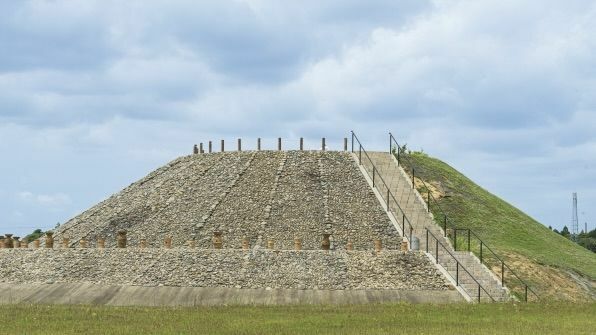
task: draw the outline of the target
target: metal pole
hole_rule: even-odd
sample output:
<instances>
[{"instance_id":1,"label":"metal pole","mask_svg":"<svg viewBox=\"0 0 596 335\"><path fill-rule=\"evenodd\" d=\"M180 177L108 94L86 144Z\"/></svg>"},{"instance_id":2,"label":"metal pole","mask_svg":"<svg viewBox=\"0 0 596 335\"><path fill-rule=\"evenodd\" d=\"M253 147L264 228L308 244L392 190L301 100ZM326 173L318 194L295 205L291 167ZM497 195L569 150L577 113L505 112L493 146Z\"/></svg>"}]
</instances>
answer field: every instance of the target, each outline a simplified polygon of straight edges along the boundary
<instances>
[{"instance_id":1,"label":"metal pole","mask_svg":"<svg viewBox=\"0 0 596 335\"><path fill-rule=\"evenodd\" d=\"M529 301L528 300L528 287L529 286L525 285L525 302Z\"/></svg>"},{"instance_id":2,"label":"metal pole","mask_svg":"<svg viewBox=\"0 0 596 335\"><path fill-rule=\"evenodd\" d=\"M282 149L282 139L280 138L278 138L278 151L281 151Z\"/></svg>"},{"instance_id":3,"label":"metal pole","mask_svg":"<svg viewBox=\"0 0 596 335\"><path fill-rule=\"evenodd\" d=\"M224 141L222 138L221 143L221 152L224 152L225 150Z\"/></svg>"},{"instance_id":4,"label":"metal pole","mask_svg":"<svg viewBox=\"0 0 596 335\"><path fill-rule=\"evenodd\" d=\"M242 151L241 144L241 140L239 137L237 141L238 141L238 151Z\"/></svg>"},{"instance_id":5,"label":"metal pole","mask_svg":"<svg viewBox=\"0 0 596 335\"><path fill-rule=\"evenodd\" d=\"M501 280L503 288L505 286L504 277L505 270L504 265L504 261L501 261Z\"/></svg>"},{"instance_id":6,"label":"metal pole","mask_svg":"<svg viewBox=\"0 0 596 335\"><path fill-rule=\"evenodd\" d=\"M351 132L351 152L354 152L354 134L355 133Z\"/></svg>"},{"instance_id":7,"label":"metal pole","mask_svg":"<svg viewBox=\"0 0 596 335\"><path fill-rule=\"evenodd\" d=\"M404 238L406 236L405 229L405 215L403 215L402 218L402 232Z\"/></svg>"},{"instance_id":8,"label":"metal pole","mask_svg":"<svg viewBox=\"0 0 596 335\"><path fill-rule=\"evenodd\" d=\"M459 286L459 263L460 262L456 261L456 286Z\"/></svg>"},{"instance_id":9,"label":"metal pole","mask_svg":"<svg viewBox=\"0 0 596 335\"><path fill-rule=\"evenodd\" d=\"M374 165L373 167L373 174L372 179L373 187L375 187L375 171L376 169Z\"/></svg>"},{"instance_id":10,"label":"metal pole","mask_svg":"<svg viewBox=\"0 0 596 335\"><path fill-rule=\"evenodd\" d=\"M478 303L480 303L480 295L481 291L480 293L481 287L479 283L478 285Z\"/></svg>"},{"instance_id":11,"label":"metal pole","mask_svg":"<svg viewBox=\"0 0 596 335\"><path fill-rule=\"evenodd\" d=\"M415 189L415 171L413 167L412 170L412 188Z\"/></svg>"},{"instance_id":12,"label":"metal pole","mask_svg":"<svg viewBox=\"0 0 596 335\"><path fill-rule=\"evenodd\" d=\"M447 234L447 216L445 213L444 218L444 227L443 225L444 231L444 235L446 238Z\"/></svg>"},{"instance_id":13,"label":"metal pole","mask_svg":"<svg viewBox=\"0 0 596 335\"><path fill-rule=\"evenodd\" d=\"M208 144L208 152L211 153L212 153L212 141L209 141Z\"/></svg>"},{"instance_id":14,"label":"metal pole","mask_svg":"<svg viewBox=\"0 0 596 335\"><path fill-rule=\"evenodd\" d=\"M303 149L303 139L301 136L300 141L300 148L299 148L301 152Z\"/></svg>"},{"instance_id":15,"label":"metal pole","mask_svg":"<svg viewBox=\"0 0 596 335\"><path fill-rule=\"evenodd\" d=\"M428 254L428 245L429 245L428 243L429 233L428 229L426 229L426 251Z\"/></svg>"},{"instance_id":16,"label":"metal pole","mask_svg":"<svg viewBox=\"0 0 596 335\"><path fill-rule=\"evenodd\" d=\"M260 151L261 149L261 138L258 138L257 141L257 150Z\"/></svg>"},{"instance_id":17,"label":"metal pole","mask_svg":"<svg viewBox=\"0 0 596 335\"><path fill-rule=\"evenodd\" d=\"M324 151L325 151L325 145L326 147L325 143L326 143L324 136L322 139L321 146L321 150Z\"/></svg>"},{"instance_id":18,"label":"metal pole","mask_svg":"<svg viewBox=\"0 0 596 335\"><path fill-rule=\"evenodd\" d=\"M347 151L348 141L348 139L346 138L344 138L344 151Z\"/></svg>"},{"instance_id":19,"label":"metal pole","mask_svg":"<svg viewBox=\"0 0 596 335\"><path fill-rule=\"evenodd\" d=\"M359 165L362 165L361 161L362 151L362 146L360 143L359 150Z\"/></svg>"},{"instance_id":20,"label":"metal pole","mask_svg":"<svg viewBox=\"0 0 596 335\"><path fill-rule=\"evenodd\" d=\"M389 202L390 200L389 196L390 198L390 192L388 188L387 193L387 212L389 212L389 208L390 204Z\"/></svg>"}]
</instances>

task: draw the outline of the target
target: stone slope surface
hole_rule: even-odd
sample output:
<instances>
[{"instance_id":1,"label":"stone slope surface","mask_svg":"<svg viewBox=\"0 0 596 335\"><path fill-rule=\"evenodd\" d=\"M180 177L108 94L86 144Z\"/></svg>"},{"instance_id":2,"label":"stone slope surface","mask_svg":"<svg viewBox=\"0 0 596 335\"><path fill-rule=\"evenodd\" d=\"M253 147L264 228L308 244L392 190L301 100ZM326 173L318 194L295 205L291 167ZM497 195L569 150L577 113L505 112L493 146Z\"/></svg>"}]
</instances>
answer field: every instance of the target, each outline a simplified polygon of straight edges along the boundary
<instances>
[{"instance_id":1,"label":"stone slope surface","mask_svg":"<svg viewBox=\"0 0 596 335\"><path fill-rule=\"evenodd\" d=\"M214 230L223 232L224 248L240 249L243 237L249 238L251 247L266 246L269 239L274 240L276 249L293 249L294 238L301 238L303 249L321 249L322 233L331 233L331 249L343 249L350 239L356 249L372 249L374 239L382 239L384 248L397 249L400 241L399 235L350 156L343 152L296 151L253 151L203 154L181 157L154 171L147 176L60 226L56 232L57 242L66 235L70 240L70 246L76 246L81 238L86 238L92 248L99 236L106 238L106 247L114 246L117 231L124 228L128 233L129 245L137 246L141 238L146 238L151 248L161 246L165 237L172 236L174 248L194 239L199 248L210 248Z\"/></svg>"},{"instance_id":2,"label":"stone slope surface","mask_svg":"<svg viewBox=\"0 0 596 335\"><path fill-rule=\"evenodd\" d=\"M254 288L313 289L336 289L445 290L449 288L444 278L423 253L417 252L385 251L378 254L370 251L323 251L319 250L287 251L275 251L259 249L247 251L227 249L222 250L177 248L173 249L154 248L144 249L132 248L84 249L0 249L0 268L4 269L0 275L0 283L82 283L153 286Z\"/></svg>"}]
</instances>

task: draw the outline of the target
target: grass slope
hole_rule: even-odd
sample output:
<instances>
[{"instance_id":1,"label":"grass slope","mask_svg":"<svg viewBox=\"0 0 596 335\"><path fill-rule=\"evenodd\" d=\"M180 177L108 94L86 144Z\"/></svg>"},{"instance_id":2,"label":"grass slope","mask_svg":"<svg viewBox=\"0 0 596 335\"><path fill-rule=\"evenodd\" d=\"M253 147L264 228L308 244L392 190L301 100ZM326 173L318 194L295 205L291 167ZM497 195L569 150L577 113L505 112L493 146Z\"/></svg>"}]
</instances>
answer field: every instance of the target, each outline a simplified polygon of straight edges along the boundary
<instances>
[{"instance_id":1,"label":"grass slope","mask_svg":"<svg viewBox=\"0 0 596 335\"><path fill-rule=\"evenodd\" d=\"M488 245L523 279L528 281L541 297L576 300L594 299L596 295L595 283L596 277L596 254L589 251L557 234L516 208L482 188L444 162L421 153L413 153L408 156L416 169L416 176L429 184L440 207L458 227L471 228ZM500 266L485 250L484 255L495 272L500 273ZM467 248L467 234L462 231L458 237L458 249ZM442 220L443 216L435 205L430 207L437 220ZM472 241L472 251L479 254L479 244ZM426 199L425 188L421 184L416 187ZM512 276L505 276L510 285L516 286Z\"/></svg>"},{"instance_id":2,"label":"grass slope","mask_svg":"<svg viewBox=\"0 0 596 335\"><path fill-rule=\"evenodd\" d=\"M335 306L246 306L242 307L162 308L81 306L0 305L0 334L402 334L592 334L596 326L596 304L575 304L567 303L531 304L488 304L416 305L402 304Z\"/></svg>"}]
</instances>

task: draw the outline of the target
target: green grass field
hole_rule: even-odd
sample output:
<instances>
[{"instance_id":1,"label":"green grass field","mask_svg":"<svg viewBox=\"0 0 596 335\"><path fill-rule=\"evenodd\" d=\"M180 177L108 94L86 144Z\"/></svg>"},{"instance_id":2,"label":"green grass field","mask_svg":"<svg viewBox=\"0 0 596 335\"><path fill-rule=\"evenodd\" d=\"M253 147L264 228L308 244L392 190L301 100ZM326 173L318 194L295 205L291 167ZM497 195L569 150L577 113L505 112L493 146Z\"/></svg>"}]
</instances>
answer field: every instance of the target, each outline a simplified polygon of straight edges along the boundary
<instances>
[{"instance_id":1,"label":"green grass field","mask_svg":"<svg viewBox=\"0 0 596 335\"><path fill-rule=\"evenodd\" d=\"M590 300L596 296L595 286L596 274L596 254L580 246L553 232L521 211L482 188L444 162L417 152L407 155L416 169L416 176L436 190L438 205L459 227L471 228L501 257L510 265L515 272L537 290L540 296L544 298L578 300ZM485 249L484 256L488 263L494 265L495 272L500 273L499 263ZM458 240L459 250L467 249L467 234L461 231ZM441 223L444 217L434 204L430 210ZM518 284L513 276L506 271L506 282L511 286ZM474 253L479 254L479 244L472 240L471 248ZM420 184L417 188L426 199L427 190Z\"/></svg>"},{"instance_id":2,"label":"green grass field","mask_svg":"<svg viewBox=\"0 0 596 335\"><path fill-rule=\"evenodd\" d=\"M596 304L549 303L545 304L490 304L416 305L404 304L382 305L328 306L227 307L195 308L90 307L82 306L46 306L6 305L0 306L0 334L7 334L401 334L592 334L596 326Z\"/></svg>"}]
</instances>

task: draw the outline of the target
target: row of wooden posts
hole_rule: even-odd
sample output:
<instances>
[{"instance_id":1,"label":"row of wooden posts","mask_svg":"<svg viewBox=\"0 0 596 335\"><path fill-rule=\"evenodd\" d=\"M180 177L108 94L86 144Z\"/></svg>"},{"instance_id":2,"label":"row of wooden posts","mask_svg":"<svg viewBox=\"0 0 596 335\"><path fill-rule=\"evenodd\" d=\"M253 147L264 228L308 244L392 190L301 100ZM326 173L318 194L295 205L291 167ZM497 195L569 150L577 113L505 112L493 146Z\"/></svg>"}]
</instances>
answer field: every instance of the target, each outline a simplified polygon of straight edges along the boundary
<instances>
[{"instance_id":1,"label":"row of wooden posts","mask_svg":"<svg viewBox=\"0 0 596 335\"><path fill-rule=\"evenodd\" d=\"M206 152L203 147L203 143L200 143L197 147L196 143L193 148L193 154L201 154ZM208 141L207 149L209 154L213 152L213 145L212 141ZM343 138L343 150L346 151L348 150L348 138ZM323 137L321 140L321 150L324 151L326 150L326 139ZM242 141L239 137L237 140L237 151L242 151ZM280 151L282 150L282 138L278 138L277 145L277 150ZM225 143L223 138L220 143L220 148L221 152L225 152ZM304 150L304 139L301 137L300 139L299 150ZM257 150L260 151L261 149L261 138L257 138Z\"/></svg>"},{"instance_id":2,"label":"row of wooden posts","mask_svg":"<svg viewBox=\"0 0 596 335\"><path fill-rule=\"evenodd\" d=\"M27 240L21 241L19 237L15 237L11 234L6 234L5 237L0 237L0 248L29 248L29 244ZM116 238L116 248L127 248L127 232L124 230L118 230ZM214 249L223 249L223 237L221 232L214 232L212 241ZM52 232L46 232L44 243L44 248L54 248L54 238ZM325 233L323 237L321 245L321 250L330 250L330 239L331 234ZM382 249L382 241L376 238L373 242L375 251L379 253ZM244 237L242 241L242 249L246 250L250 249L250 238ZM302 240L299 238L294 238L294 250L302 250ZM61 244L62 248L70 248L70 239L67 237L62 237ZM105 248L105 237L97 237L97 248ZM172 237L166 237L164 240L164 247L168 249L172 247ZM85 239L81 239L79 242L79 248L88 248L88 241ZM148 244L146 239L142 238L139 242L139 248L147 248ZM40 238L32 241L32 248L40 248ZM267 240L267 249L274 250L274 240ZM186 244L191 248L196 248L196 241L190 239ZM349 240L344 248L349 251L353 250L353 243ZM408 250L407 242L402 242L401 248L404 252Z\"/></svg>"}]
</instances>

